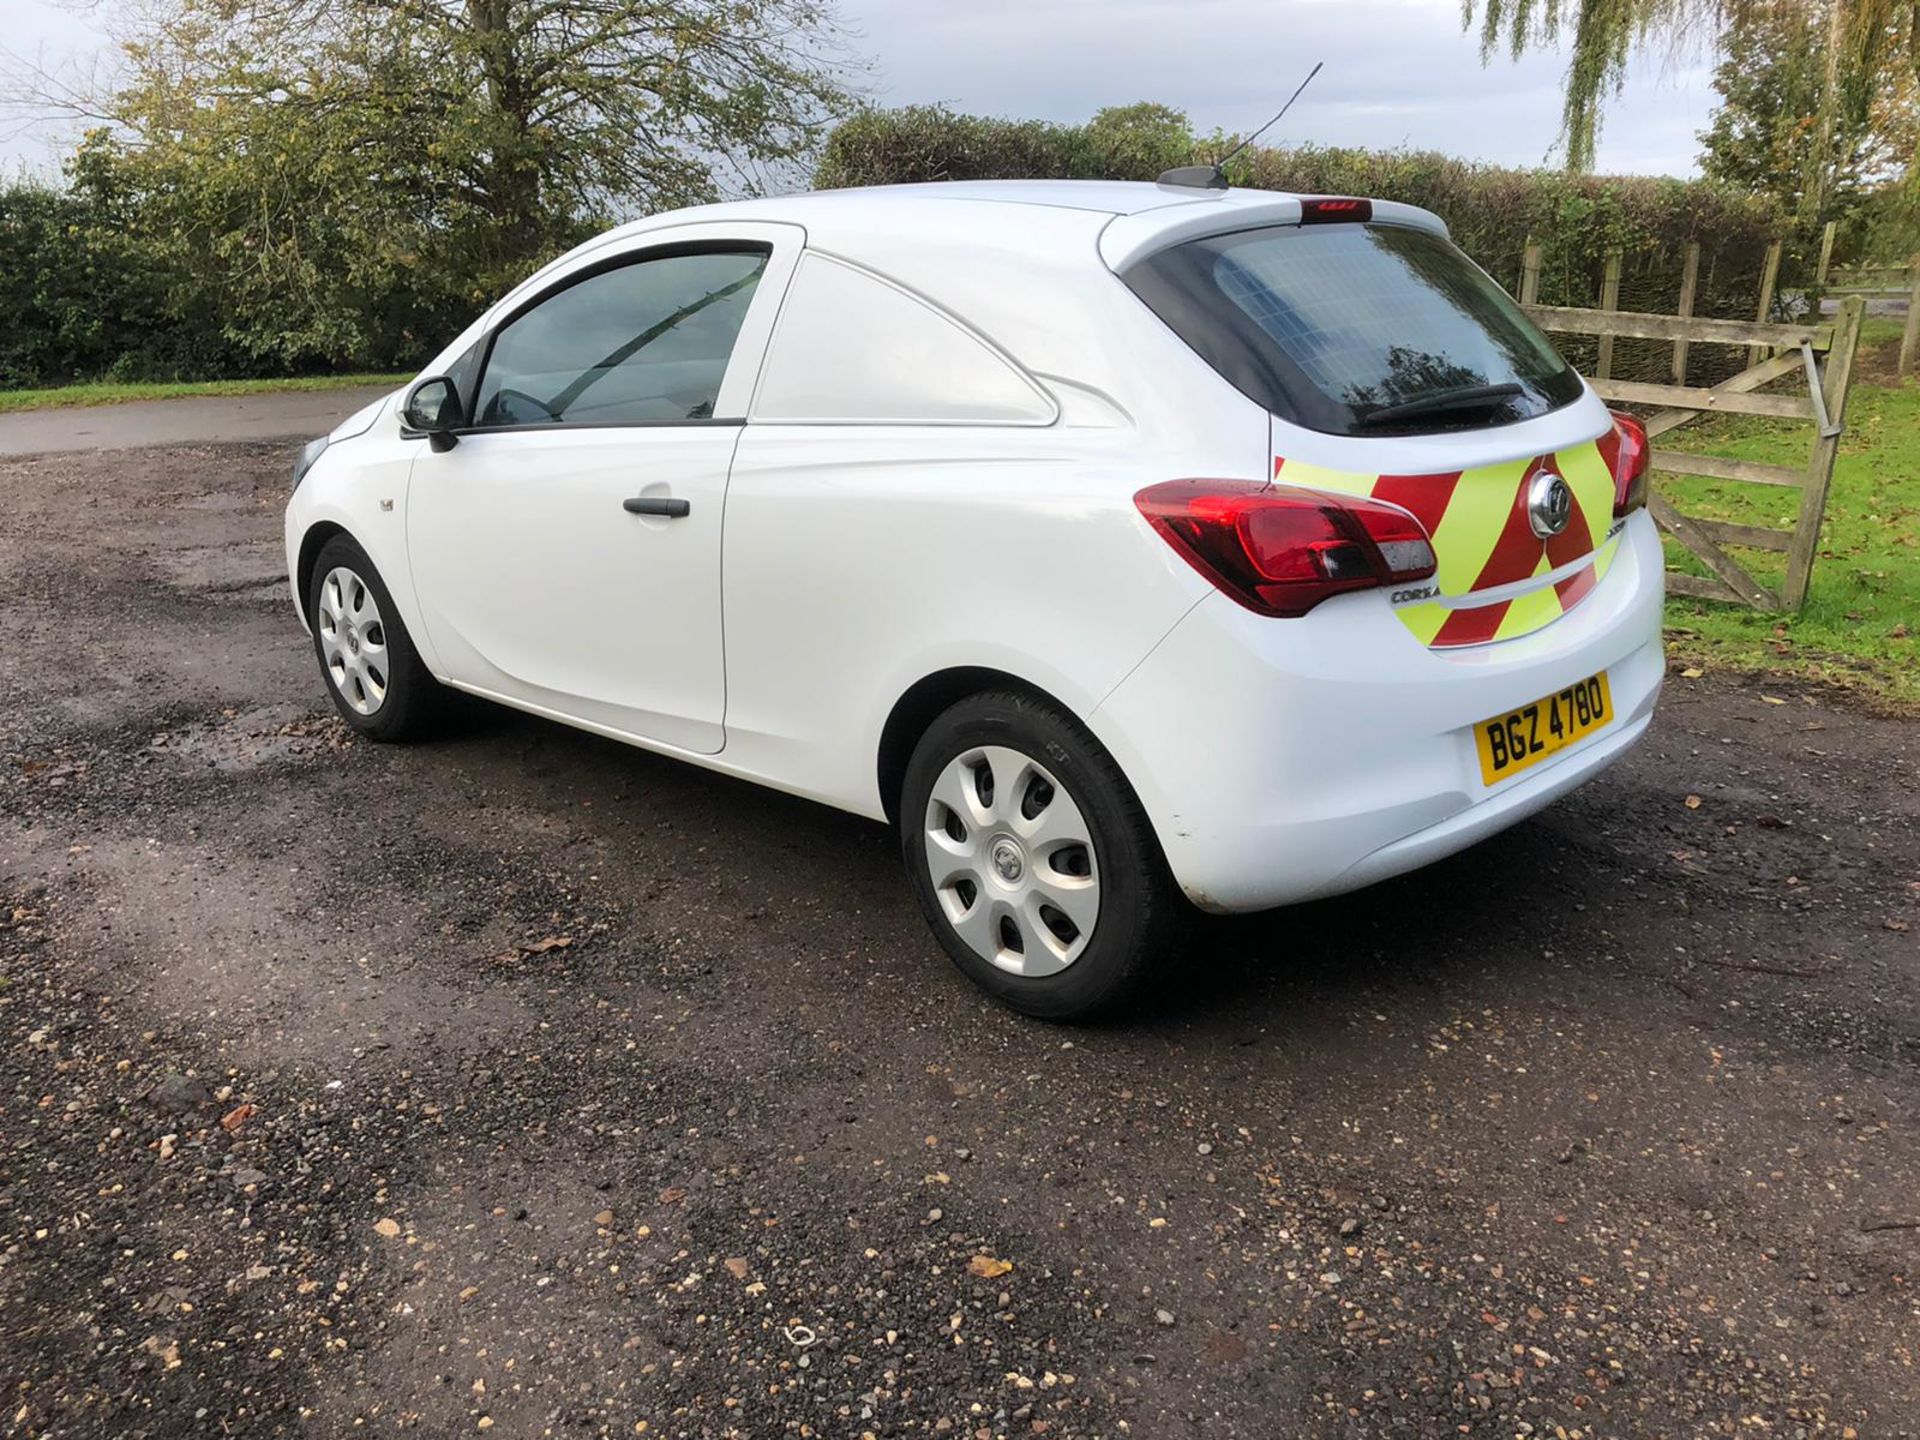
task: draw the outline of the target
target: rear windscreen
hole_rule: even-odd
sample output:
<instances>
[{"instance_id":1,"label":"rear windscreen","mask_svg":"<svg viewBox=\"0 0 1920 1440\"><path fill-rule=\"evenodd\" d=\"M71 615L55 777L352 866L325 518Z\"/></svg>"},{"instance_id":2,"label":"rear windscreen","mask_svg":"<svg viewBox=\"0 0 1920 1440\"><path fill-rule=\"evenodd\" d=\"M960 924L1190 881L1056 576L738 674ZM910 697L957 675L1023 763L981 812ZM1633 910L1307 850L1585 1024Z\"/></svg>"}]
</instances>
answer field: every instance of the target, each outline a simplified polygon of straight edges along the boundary
<instances>
[{"instance_id":1,"label":"rear windscreen","mask_svg":"<svg viewBox=\"0 0 1920 1440\"><path fill-rule=\"evenodd\" d=\"M1428 433L1526 420L1580 397L1583 384L1510 298L1447 239L1428 231L1390 224L1346 224L1268 227L1193 240L1148 257L1122 277L1138 296L1215 369L1244 393L1284 419L1326 433L1361 435Z\"/></svg>"}]
</instances>

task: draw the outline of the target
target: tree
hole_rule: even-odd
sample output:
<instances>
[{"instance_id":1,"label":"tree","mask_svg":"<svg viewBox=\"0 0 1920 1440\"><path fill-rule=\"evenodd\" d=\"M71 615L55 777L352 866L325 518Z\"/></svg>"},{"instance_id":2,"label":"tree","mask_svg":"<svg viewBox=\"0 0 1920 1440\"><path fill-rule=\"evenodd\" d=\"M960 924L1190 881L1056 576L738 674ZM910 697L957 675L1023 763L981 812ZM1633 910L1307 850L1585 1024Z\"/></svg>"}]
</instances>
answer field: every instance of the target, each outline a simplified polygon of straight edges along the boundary
<instances>
[{"instance_id":1,"label":"tree","mask_svg":"<svg viewBox=\"0 0 1920 1440\"><path fill-rule=\"evenodd\" d=\"M1913 151L1916 133L1915 76L1903 65L1886 65L1843 90L1829 130L1822 134L1822 101L1829 74L1828 25L1806 5L1790 0L1762 0L1730 24L1714 80L1721 99L1708 130L1701 133L1703 173L1747 191L1779 197L1806 223L1854 208L1867 191L1896 178Z\"/></svg>"},{"instance_id":2,"label":"tree","mask_svg":"<svg viewBox=\"0 0 1920 1440\"><path fill-rule=\"evenodd\" d=\"M1150 101L1105 108L1095 114L1082 131L1096 175L1152 180L1166 170L1191 162L1196 144L1186 113L1177 109Z\"/></svg>"},{"instance_id":3,"label":"tree","mask_svg":"<svg viewBox=\"0 0 1920 1440\"><path fill-rule=\"evenodd\" d=\"M113 123L83 146L75 184L137 195L134 213L156 251L171 257L170 305L178 317L210 316L236 347L264 368L405 363L543 260L615 219L758 189L774 171L803 162L849 94L828 0L163 0L163 8L123 40L127 72L102 109Z\"/></svg>"},{"instance_id":4,"label":"tree","mask_svg":"<svg viewBox=\"0 0 1920 1440\"><path fill-rule=\"evenodd\" d=\"M135 371L155 357L145 348L162 321L159 283L152 255L129 235L125 210L112 196L58 188L24 179L0 186L0 344L0 388L57 384L74 376L105 374L121 356L136 356L127 367Z\"/></svg>"},{"instance_id":5,"label":"tree","mask_svg":"<svg viewBox=\"0 0 1920 1440\"><path fill-rule=\"evenodd\" d=\"M1635 46L1659 37L1674 45L1716 43L1744 18L1765 7L1766 0L1462 0L1466 24L1480 18L1483 57L1490 58L1504 41L1513 55L1571 38L1571 53L1563 103L1562 138L1568 169L1591 169L1604 96L1619 91ZM1816 120L1816 144L1828 154L1852 93L1868 87L1883 67L1900 66L1920 72L1920 0L1793 0L1794 7L1814 18L1826 32Z\"/></svg>"}]
</instances>

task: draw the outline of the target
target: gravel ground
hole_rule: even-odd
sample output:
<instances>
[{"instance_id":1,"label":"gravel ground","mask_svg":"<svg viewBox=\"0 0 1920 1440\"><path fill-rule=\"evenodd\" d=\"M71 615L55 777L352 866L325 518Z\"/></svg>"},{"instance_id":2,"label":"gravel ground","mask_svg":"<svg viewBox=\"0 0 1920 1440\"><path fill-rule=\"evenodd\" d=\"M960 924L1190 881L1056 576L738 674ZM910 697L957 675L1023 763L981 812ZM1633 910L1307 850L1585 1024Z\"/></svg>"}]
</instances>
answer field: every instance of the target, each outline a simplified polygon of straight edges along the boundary
<instances>
[{"instance_id":1,"label":"gravel ground","mask_svg":"<svg viewBox=\"0 0 1920 1440\"><path fill-rule=\"evenodd\" d=\"M1343 900L1200 929L1169 993L1133 1022L1082 1030L1029 1023L981 1000L926 936L881 828L555 726L478 706L436 745L375 749L333 721L278 573L286 452L239 447L0 459L0 1263L0 1431L23 1436L697 1436L1902 1435L1920 1432L1920 791L1912 722L1783 685L1676 676L1652 736L1625 764L1533 822L1431 870Z\"/></svg>"}]
</instances>

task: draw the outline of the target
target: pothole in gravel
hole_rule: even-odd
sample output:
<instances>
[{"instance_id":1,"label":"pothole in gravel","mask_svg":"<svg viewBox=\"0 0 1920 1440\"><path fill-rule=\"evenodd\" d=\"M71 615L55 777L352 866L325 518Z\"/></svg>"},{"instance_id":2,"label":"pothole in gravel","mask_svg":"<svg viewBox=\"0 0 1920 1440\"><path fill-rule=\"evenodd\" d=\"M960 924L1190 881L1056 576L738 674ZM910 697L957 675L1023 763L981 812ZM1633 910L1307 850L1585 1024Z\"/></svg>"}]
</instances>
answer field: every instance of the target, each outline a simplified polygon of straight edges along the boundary
<instances>
[{"instance_id":1,"label":"pothole in gravel","mask_svg":"<svg viewBox=\"0 0 1920 1440\"><path fill-rule=\"evenodd\" d=\"M223 711L217 719L200 722L156 735L149 743L151 751L223 771L247 771L275 764L297 762L323 755L343 752L352 742L351 730L336 716L307 710L289 704Z\"/></svg>"},{"instance_id":2,"label":"pothole in gravel","mask_svg":"<svg viewBox=\"0 0 1920 1440\"><path fill-rule=\"evenodd\" d=\"M284 556L276 541L259 541L156 550L151 556L163 579L178 589L199 593L226 594L269 590L280 591L287 585Z\"/></svg>"}]
</instances>

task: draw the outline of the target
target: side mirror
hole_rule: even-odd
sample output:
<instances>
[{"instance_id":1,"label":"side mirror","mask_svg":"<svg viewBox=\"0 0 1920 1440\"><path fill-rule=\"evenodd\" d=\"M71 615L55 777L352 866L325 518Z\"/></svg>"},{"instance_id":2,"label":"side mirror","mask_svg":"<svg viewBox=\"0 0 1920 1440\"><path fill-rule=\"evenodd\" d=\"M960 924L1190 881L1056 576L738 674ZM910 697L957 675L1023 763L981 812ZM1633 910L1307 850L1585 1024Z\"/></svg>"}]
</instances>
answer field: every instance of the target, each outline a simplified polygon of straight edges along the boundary
<instances>
[{"instance_id":1,"label":"side mirror","mask_svg":"<svg viewBox=\"0 0 1920 1440\"><path fill-rule=\"evenodd\" d=\"M401 415L404 426L410 430L426 434L434 451L444 451L455 443L455 431L465 420L458 391L453 381L446 376L430 376L417 381L406 396Z\"/></svg>"}]
</instances>

